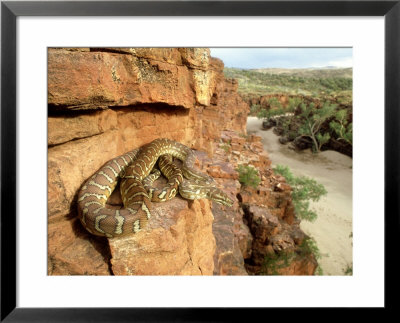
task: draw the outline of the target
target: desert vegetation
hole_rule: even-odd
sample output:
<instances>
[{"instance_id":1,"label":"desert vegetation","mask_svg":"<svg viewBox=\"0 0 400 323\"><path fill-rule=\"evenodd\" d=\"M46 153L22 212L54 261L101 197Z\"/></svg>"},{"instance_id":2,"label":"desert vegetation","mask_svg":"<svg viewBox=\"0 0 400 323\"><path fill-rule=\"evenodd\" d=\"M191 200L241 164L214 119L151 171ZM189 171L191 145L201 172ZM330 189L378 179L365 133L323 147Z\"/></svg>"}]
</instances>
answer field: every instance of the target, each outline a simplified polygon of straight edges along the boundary
<instances>
[{"instance_id":1,"label":"desert vegetation","mask_svg":"<svg viewBox=\"0 0 400 323\"><path fill-rule=\"evenodd\" d=\"M246 165L240 164L236 170L239 174L239 183L240 181L241 185L255 188L257 188L261 180L257 170L251 165Z\"/></svg>"},{"instance_id":2,"label":"desert vegetation","mask_svg":"<svg viewBox=\"0 0 400 323\"><path fill-rule=\"evenodd\" d=\"M336 147L347 148L347 154L351 154L352 146L352 115L350 109L339 109L337 105L327 102L318 107L313 103L296 102L292 99L286 108L281 107L266 109L260 109L256 116L263 120L263 128L268 129L275 126L275 131L278 135L282 136L281 143L292 141L295 147L301 149L308 148L312 148L312 151L317 153L327 146L327 148L337 150Z\"/></svg>"},{"instance_id":3,"label":"desert vegetation","mask_svg":"<svg viewBox=\"0 0 400 323\"><path fill-rule=\"evenodd\" d=\"M352 68L340 69L269 69L247 70L227 68L223 71L226 76L238 79L239 85L239 92L243 99L250 104L250 115L263 119L263 126L265 130L275 126L274 132L281 136L281 143L292 142L295 149L311 148L316 153L326 149L332 149L352 157Z\"/></svg>"},{"instance_id":4,"label":"desert vegetation","mask_svg":"<svg viewBox=\"0 0 400 323\"><path fill-rule=\"evenodd\" d=\"M239 84L238 92L244 99L249 99L270 94L281 94L294 95L318 98L325 100L333 101L339 104L343 104L348 105L352 103L352 68L338 69L266 69L248 70L233 68L225 68L224 73L227 78L234 78L238 80Z\"/></svg>"},{"instance_id":5,"label":"desert vegetation","mask_svg":"<svg viewBox=\"0 0 400 323\"><path fill-rule=\"evenodd\" d=\"M260 274L263 275L280 275L280 270L288 266L296 259L308 257L311 255L317 260L321 259L321 255L319 250L314 239L310 237L306 237L298 248L294 250L279 252L281 253L275 253L265 257L262 268ZM323 275L323 270L319 265L315 271L315 275Z\"/></svg>"},{"instance_id":6,"label":"desert vegetation","mask_svg":"<svg viewBox=\"0 0 400 323\"><path fill-rule=\"evenodd\" d=\"M273 69L243 70L228 68L224 70L226 77L238 79L238 91L244 101L248 103L250 107L249 116L257 117L262 120L262 129L267 130L273 128L273 132L279 136L279 143L284 144L289 143L287 147L297 150L309 149L315 154L325 150L334 150L352 157L352 116L352 69L305 69L301 70ZM315 222L318 216L312 205L328 193L325 187L312 178L303 176L295 176L288 167L275 164L274 173L283 176L292 189L291 196L296 216L300 221ZM301 262L302 257L312 255L316 261L321 257L316 240L307 236L302 243L295 248L276 251L265 256L261 274L278 275L295 259ZM257 176L242 168L239 174L243 173L241 182L243 186L249 186L250 178ZM351 264L344 268L340 268L343 274L348 275L352 273ZM322 274L322 268L318 265L315 274ZM330 255L324 252L324 259ZM325 244L320 247L326 249Z\"/></svg>"},{"instance_id":7,"label":"desert vegetation","mask_svg":"<svg viewBox=\"0 0 400 323\"><path fill-rule=\"evenodd\" d=\"M275 173L285 177L286 181L292 188L292 200L295 210L296 215L299 219L312 222L316 220L318 214L310 206L311 201L315 202L327 194L327 192L324 186L313 179L305 176L294 176L288 166L278 165L272 169ZM296 258L307 257L311 255L318 261L321 257L320 252L316 242L313 238L306 236L305 238L297 249L271 254L265 257L261 274L274 275L279 275L279 269L285 267ZM316 275L323 275L322 267L318 266L315 272Z\"/></svg>"},{"instance_id":8,"label":"desert vegetation","mask_svg":"<svg viewBox=\"0 0 400 323\"><path fill-rule=\"evenodd\" d=\"M272 169L275 173L285 177L286 181L292 188L292 199L297 217L303 220L311 221L315 221L317 215L315 211L310 208L310 201L316 202L323 196L327 194L325 187L321 184L317 183L314 179L304 176L295 177L288 167L282 165L278 165Z\"/></svg>"}]
</instances>

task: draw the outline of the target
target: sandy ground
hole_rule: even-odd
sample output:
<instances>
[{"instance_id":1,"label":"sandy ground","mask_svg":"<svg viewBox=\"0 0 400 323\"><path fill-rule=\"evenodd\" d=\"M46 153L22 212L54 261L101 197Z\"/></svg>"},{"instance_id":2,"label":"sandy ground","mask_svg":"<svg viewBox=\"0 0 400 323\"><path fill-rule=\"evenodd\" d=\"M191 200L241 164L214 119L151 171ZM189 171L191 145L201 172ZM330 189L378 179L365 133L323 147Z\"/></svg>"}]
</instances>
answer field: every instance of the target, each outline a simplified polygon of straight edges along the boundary
<instances>
[{"instance_id":1,"label":"sandy ground","mask_svg":"<svg viewBox=\"0 0 400 323\"><path fill-rule=\"evenodd\" d=\"M262 136L264 148L269 154L273 166L278 164L287 165L295 175L303 175L314 178L318 182L324 185L329 194L311 205L318 215L316 222L302 221L301 228L305 233L314 238L322 256L319 262L324 275L344 275L344 271L349 265L352 269L352 158L334 151L325 151L318 154L312 154L310 150L300 152L296 152L288 148L290 146L280 144L276 135L271 130L265 131L261 128L262 121L255 117L248 117L247 126L247 134L256 134Z\"/></svg>"}]
</instances>

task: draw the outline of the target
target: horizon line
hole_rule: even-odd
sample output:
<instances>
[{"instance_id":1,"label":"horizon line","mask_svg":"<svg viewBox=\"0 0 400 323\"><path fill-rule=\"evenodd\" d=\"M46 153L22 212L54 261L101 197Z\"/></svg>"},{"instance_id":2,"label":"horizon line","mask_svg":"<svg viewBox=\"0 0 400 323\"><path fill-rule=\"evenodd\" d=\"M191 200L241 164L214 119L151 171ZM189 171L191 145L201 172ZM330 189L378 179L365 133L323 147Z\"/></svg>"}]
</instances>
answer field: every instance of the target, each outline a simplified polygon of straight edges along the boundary
<instances>
[{"instance_id":1,"label":"horizon line","mask_svg":"<svg viewBox=\"0 0 400 323\"><path fill-rule=\"evenodd\" d=\"M245 70L267 69L285 69L289 70L298 69L344 69L353 68L353 66L332 66L329 65L325 66L319 66L299 67L260 67L252 68L234 67L224 66L224 68L231 68Z\"/></svg>"}]
</instances>

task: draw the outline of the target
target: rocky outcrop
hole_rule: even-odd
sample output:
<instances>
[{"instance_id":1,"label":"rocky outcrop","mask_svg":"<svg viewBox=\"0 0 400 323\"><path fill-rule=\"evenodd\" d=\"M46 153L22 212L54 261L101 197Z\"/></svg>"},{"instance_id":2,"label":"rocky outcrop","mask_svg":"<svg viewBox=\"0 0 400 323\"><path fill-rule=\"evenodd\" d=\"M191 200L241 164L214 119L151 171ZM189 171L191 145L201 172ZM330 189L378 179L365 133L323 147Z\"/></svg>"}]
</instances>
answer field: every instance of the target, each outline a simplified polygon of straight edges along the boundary
<instances>
[{"instance_id":1,"label":"rocky outcrop","mask_svg":"<svg viewBox=\"0 0 400 323\"><path fill-rule=\"evenodd\" d=\"M290 196L284 182L273 178L267 153L263 151L259 136L246 136L246 121L249 107L237 94L237 81L224 79L222 62L211 57L207 48L50 48L48 52L48 275L242 275L261 273L256 267L266 248L285 245L282 241L292 241L295 249L296 243L293 225L296 221L291 208ZM167 202L153 205L153 215L147 228L135 235L114 239L93 236L84 229L77 218L76 198L81 185L108 160L150 142L160 137L176 140L194 149L198 158L196 166L215 178L217 184L235 200L232 208L221 206L207 200L187 201L179 197ZM238 180L237 165L243 163L249 164L259 169L262 176L262 183L254 192L242 187ZM256 207L265 208L265 214L257 210L258 217L265 217L266 228L256 228L248 210L254 211ZM118 186L107 202L110 208L122 208ZM302 274L309 263L292 265L288 273ZM279 222L279 229L268 231L271 223ZM270 238L263 239L267 231Z\"/></svg>"},{"instance_id":2,"label":"rocky outcrop","mask_svg":"<svg viewBox=\"0 0 400 323\"><path fill-rule=\"evenodd\" d=\"M235 196L240 188L240 184L238 180L238 174L232 165L228 160L226 152L220 148L218 144L214 142L214 147L215 153L212 159L206 154L198 153L199 167L213 177L229 196L232 196L235 202L232 207L225 207L212 202L212 211L214 218L212 230L216 240L216 251L214 255L214 275L247 275L244 265L244 260L243 253L246 253L247 247L242 245L251 238L247 227L243 225L243 212Z\"/></svg>"},{"instance_id":3,"label":"rocky outcrop","mask_svg":"<svg viewBox=\"0 0 400 323\"><path fill-rule=\"evenodd\" d=\"M210 97L213 79L213 73L209 68L210 55L208 49L182 49L178 50L173 48L157 49L102 48L94 49L50 49L48 59L49 64L48 79L48 104L54 109L58 108L77 109L106 109L110 107L144 104L160 103L187 108L192 108L198 103L206 105Z\"/></svg>"},{"instance_id":4,"label":"rocky outcrop","mask_svg":"<svg viewBox=\"0 0 400 323\"><path fill-rule=\"evenodd\" d=\"M248 274L275 274L275 267L273 273L267 265L269 259L278 259L287 254L297 254L289 262L281 264L277 273L283 275L313 275L318 265L312 253L303 251L303 246L306 236L299 227L300 222L295 215L291 195L291 188L286 182L284 177L274 174L267 154L263 149L260 136L252 135L244 136L231 131L223 131L220 147L225 151L226 159L235 169L240 165L252 165L257 169L260 182L256 188L241 185L237 194L240 210L233 218L233 231L245 263L245 268ZM214 232L218 227L217 216L214 225ZM216 235L217 245L218 250L218 239Z\"/></svg>"},{"instance_id":5,"label":"rocky outcrop","mask_svg":"<svg viewBox=\"0 0 400 323\"><path fill-rule=\"evenodd\" d=\"M167 274L212 274L214 269L215 240L212 233L212 216L210 203L203 201L188 202L178 198L163 205L155 206L154 217L147 230L134 237L114 241L92 236L85 231L77 220L76 203L77 192L84 181L109 160L125 152L139 147L160 137L176 140L192 148L205 151L211 156L213 152L212 141L219 137L221 130L226 127L242 130L245 124L237 115L245 115L248 108L236 94L235 84L222 77L223 63L211 57L207 48L172 48L160 49L142 48L49 48L48 53L48 235L49 242L48 271L51 275ZM117 209L121 204L117 192L109 199ZM226 105L225 98L229 98L231 106Z\"/></svg>"},{"instance_id":6,"label":"rocky outcrop","mask_svg":"<svg viewBox=\"0 0 400 323\"><path fill-rule=\"evenodd\" d=\"M341 102L336 98L331 97L324 100L319 99L321 98L309 96L301 94L269 94L260 96L255 94L248 93L244 93L240 95L244 101L250 106L257 105L263 109L269 109L271 100L272 99L279 102L282 107L288 106L289 100L293 99L297 99L306 104L310 104L312 103L318 108L322 106L325 101L338 105L341 108L351 108L352 106Z\"/></svg>"},{"instance_id":7,"label":"rocky outcrop","mask_svg":"<svg viewBox=\"0 0 400 323\"><path fill-rule=\"evenodd\" d=\"M136 234L120 238L110 239L109 243L112 255L111 262L113 274L118 275L212 275L214 267L213 256L215 248L215 239L212 233L212 223L213 219L208 200L187 201L177 197L170 201L155 205L150 222L146 229Z\"/></svg>"}]
</instances>

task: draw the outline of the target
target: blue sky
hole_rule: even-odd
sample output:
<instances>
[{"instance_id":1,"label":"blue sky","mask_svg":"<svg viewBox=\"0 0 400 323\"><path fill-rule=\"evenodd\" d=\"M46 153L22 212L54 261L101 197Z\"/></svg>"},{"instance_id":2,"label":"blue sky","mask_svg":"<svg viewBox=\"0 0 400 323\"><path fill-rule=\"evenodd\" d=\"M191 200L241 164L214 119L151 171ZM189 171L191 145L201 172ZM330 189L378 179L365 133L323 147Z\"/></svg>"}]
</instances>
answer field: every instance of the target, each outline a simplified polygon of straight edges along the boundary
<instances>
[{"instance_id":1,"label":"blue sky","mask_svg":"<svg viewBox=\"0 0 400 323\"><path fill-rule=\"evenodd\" d=\"M233 67L246 69L261 68L298 68L321 67L331 66L340 67L352 67L352 48L211 48L211 56L222 59L226 67Z\"/></svg>"}]
</instances>

